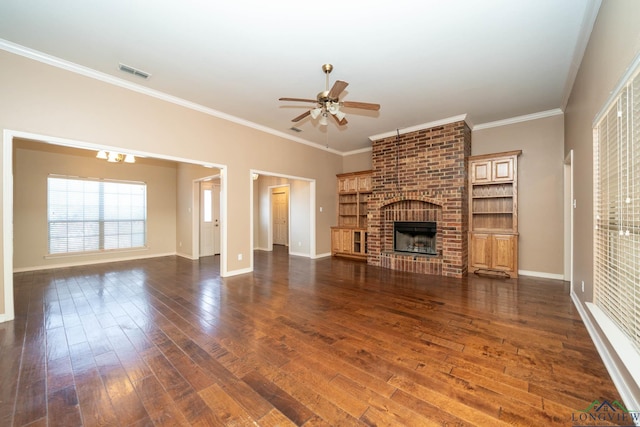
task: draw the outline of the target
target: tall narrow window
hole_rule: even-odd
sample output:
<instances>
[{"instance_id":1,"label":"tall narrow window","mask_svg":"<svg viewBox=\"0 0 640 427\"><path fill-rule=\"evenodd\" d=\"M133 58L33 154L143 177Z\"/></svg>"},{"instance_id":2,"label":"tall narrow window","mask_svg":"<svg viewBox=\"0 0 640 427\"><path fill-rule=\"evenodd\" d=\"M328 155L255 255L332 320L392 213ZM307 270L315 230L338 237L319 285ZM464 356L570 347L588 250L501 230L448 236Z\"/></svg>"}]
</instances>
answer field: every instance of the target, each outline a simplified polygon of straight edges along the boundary
<instances>
[{"instance_id":1,"label":"tall narrow window","mask_svg":"<svg viewBox=\"0 0 640 427\"><path fill-rule=\"evenodd\" d=\"M48 181L48 232L49 254L60 254L144 247L146 243L146 184L139 183L84 179L54 176L49 176Z\"/></svg>"},{"instance_id":2,"label":"tall narrow window","mask_svg":"<svg viewBox=\"0 0 640 427\"><path fill-rule=\"evenodd\" d=\"M640 353L640 134L640 75L637 70L617 94L614 101L597 122L594 133L594 301L629 339L636 351Z\"/></svg>"},{"instance_id":3,"label":"tall narrow window","mask_svg":"<svg viewBox=\"0 0 640 427\"><path fill-rule=\"evenodd\" d=\"M212 190L206 188L203 192L203 212L204 216L203 221L208 223L212 222L213 217L212 208Z\"/></svg>"}]
</instances>

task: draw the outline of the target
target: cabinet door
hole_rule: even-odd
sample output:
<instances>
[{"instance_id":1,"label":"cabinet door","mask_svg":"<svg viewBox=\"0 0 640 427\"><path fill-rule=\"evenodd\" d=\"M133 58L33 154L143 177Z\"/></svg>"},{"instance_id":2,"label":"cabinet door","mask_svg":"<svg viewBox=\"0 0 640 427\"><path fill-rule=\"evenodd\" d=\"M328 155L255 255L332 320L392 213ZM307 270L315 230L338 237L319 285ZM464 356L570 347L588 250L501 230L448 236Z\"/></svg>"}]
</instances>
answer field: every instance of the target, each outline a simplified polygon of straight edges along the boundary
<instances>
[{"instance_id":1,"label":"cabinet door","mask_svg":"<svg viewBox=\"0 0 640 427\"><path fill-rule=\"evenodd\" d=\"M342 246L341 251L343 253L352 253L352 245L353 240L352 235L353 235L353 231L349 229L341 229L341 242Z\"/></svg>"},{"instance_id":2,"label":"cabinet door","mask_svg":"<svg viewBox=\"0 0 640 427\"><path fill-rule=\"evenodd\" d=\"M360 192L370 192L372 187L372 179L371 175L364 175L358 177L357 190Z\"/></svg>"},{"instance_id":3,"label":"cabinet door","mask_svg":"<svg viewBox=\"0 0 640 427\"><path fill-rule=\"evenodd\" d=\"M491 268L497 270L515 272L516 267L517 245L516 247L517 236L511 235L501 235L497 234L492 236L491 253Z\"/></svg>"},{"instance_id":4,"label":"cabinet door","mask_svg":"<svg viewBox=\"0 0 640 427\"><path fill-rule=\"evenodd\" d=\"M367 232L364 230L353 230L353 253L357 255L366 255L367 243Z\"/></svg>"},{"instance_id":5,"label":"cabinet door","mask_svg":"<svg viewBox=\"0 0 640 427\"><path fill-rule=\"evenodd\" d=\"M492 182L509 181L513 181L514 177L514 172L513 168L514 164L513 158L506 158L492 161Z\"/></svg>"},{"instance_id":6,"label":"cabinet door","mask_svg":"<svg viewBox=\"0 0 640 427\"><path fill-rule=\"evenodd\" d=\"M477 161L471 162L470 166L471 172L471 180L473 184L482 183L487 183L492 181L491 172L492 170L491 165L491 161L487 160L488 161Z\"/></svg>"},{"instance_id":7,"label":"cabinet door","mask_svg":"<svg viewBox=\"0 0 640 427\"><path fill-rule=\"evenodd\" d=\"M334 254L338 253L342 251L342 234L340 229L332 229L331 232L331 242L332 254Z\"/></svg>"},{"instance_id":8,"label":"cabinet door","mask_svg":"<svg viewBox=\"0 0 640 427\"><path fill-rule=\"evenodd\" d=\"M487 269L491 268L491 257L492 253L491 248L491 235L482 233L470 233L470 246L469 261L470 267Z\"/></svg>"},{"instance_id":9,"label":"cabinet door","mask_svg":"<svg viewBox=\"0 0 640 427\"><path fill-rule=\"evenodd\" d=\"M353 176L349 177L342 177L338 179L338 191L341 193L355 193L357 190L357 177Z\"/></svg>"}]
</instances>

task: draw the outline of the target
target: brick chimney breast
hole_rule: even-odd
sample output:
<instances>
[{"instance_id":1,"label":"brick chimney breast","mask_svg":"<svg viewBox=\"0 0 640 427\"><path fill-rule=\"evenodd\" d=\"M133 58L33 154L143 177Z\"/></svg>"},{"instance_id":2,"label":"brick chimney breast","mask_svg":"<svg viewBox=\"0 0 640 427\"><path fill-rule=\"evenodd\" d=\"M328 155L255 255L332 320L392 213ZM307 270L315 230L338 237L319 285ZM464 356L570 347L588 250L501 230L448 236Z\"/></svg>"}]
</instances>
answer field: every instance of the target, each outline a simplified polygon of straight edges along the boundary
<instances>
[{"instance_id":1,"label":"brick chimney breast","mask_svg":"<svg viewBox=\"0 0 640 427\"><path fill-rule=\"evenodd\" d=\"M463 278L467 273L468 247L468 200L467 159L471 152L471 130L463 120L443 125L373 141L372 146L372 191L368 205L368 264L398 270ZM393 221L437 221L437 243L438 255L426 256L398 253L393 250Z\"/></svg>"}]
</instances>

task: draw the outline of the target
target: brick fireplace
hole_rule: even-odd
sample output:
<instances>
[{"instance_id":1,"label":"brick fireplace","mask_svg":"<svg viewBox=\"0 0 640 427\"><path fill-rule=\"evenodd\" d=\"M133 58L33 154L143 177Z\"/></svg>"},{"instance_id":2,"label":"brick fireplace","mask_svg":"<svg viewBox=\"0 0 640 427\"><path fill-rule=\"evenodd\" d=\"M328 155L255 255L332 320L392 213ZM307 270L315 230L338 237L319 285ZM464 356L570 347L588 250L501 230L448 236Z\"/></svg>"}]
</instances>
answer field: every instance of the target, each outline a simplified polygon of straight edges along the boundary
<instances>
[{"instance_id":1,"label":"brick fireplace","mask_svg":"<svg viewBox=\"0 0 640 427\"><path fill-rule=\"evenodd\" d=\"M466 167L467 159L471 152L471 130L463 120L451 123L375 140L372 144L372 191L368 205L368 263L390 269L455 277L461 277L467 274L468 247L468 201ZM436 255L413 254L394 251L394 222L436 222Z\"/></svg>"}]
</instances>

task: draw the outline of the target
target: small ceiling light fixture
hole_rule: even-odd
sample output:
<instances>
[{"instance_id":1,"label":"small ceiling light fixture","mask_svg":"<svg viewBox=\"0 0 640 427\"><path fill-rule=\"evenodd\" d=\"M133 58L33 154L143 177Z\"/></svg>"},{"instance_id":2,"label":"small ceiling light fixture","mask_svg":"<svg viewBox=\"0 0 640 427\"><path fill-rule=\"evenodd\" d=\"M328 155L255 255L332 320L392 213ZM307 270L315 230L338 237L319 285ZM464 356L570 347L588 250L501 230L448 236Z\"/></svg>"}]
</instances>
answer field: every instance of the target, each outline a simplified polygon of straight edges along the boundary
<instances>
[{"instance_id":1,"label":"small ceiling light fixture","mask_svg":"<svg viewBox=\"0 0 640 427\"><path fill-rule=\"evenodd\" d=\"M108 152L104 150L101 150L97 153L96 158L106 160L112 163L135 163L135 156L130 154L125 154L114 152Z\"/></svg>"},{"instance_id":2,"label":"small ceiling light fixture","mask_svg":"<svg viewBox=\"0 0 640 427\"><path fill-rule=\"evenodd\" d=\"M311 110L310 113L311 116L314 120L317 119L322 112L322 108L318 107Z\"/></svg>"}]
</instances>

